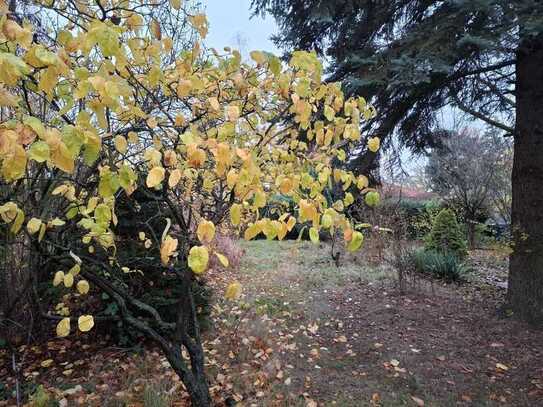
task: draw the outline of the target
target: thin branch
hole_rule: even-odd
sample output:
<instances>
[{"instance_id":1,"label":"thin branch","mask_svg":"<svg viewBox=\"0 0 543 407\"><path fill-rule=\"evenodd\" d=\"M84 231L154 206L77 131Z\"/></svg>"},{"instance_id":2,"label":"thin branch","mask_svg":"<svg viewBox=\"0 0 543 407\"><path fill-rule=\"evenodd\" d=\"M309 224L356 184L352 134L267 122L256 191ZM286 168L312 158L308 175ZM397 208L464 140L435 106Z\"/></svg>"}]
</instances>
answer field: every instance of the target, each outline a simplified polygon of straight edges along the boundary
<instances>
[{"instance_id":1,"label":"thin branch","mask_svg":"<svg viewBox=\"0 0 543 407\"><path fill-rule=\"evenodd\" d=\"M490 118L487 116L465 105L451 89L450 95L459 109L493 126L501 129L507 132L507 136L513 136L514 132L514 128L502 123Z\"/></svg>"}]
</instances>

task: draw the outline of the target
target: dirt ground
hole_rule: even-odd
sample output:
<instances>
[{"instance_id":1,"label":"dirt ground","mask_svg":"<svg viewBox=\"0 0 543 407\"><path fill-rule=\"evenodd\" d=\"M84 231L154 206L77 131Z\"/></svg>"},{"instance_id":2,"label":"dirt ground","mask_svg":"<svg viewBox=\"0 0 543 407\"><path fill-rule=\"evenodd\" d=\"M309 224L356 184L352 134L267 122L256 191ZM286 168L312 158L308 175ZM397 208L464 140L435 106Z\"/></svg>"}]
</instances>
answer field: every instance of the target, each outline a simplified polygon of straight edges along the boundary
<instances>
[{"instance_id":1,"label":"dirt ground","mask_svg":"<svg viewBox=\"0 0 543 407\"><path fill-rule=\"evenodd\" d=\"M239 406L495 406L543 406L543 332L518 322L506 312L498 310L504 294L503 284L507 263L498 253L483 251L473 252L469 260L476 269L462 285L416 279L410 283L406 294L400 295L395 286L394 272L382 260L373 258L363 251L355 256L343 255L341 267L336 267L326 244L315 246L308 242L242 242L245 253L238 271L210 273L219 295L228 280L237 279L243 284L244 294L240 301L232 302L218 298L213 309L214 327L206 333L206 352L213 395L218 403L237 401ZM180 383L166 361L148 346L145 351L101 346L88 338L81 337L69 340L54 339L40 346L25 350L25 388L34 388L40 383L54 405L139 406L183 406L188 404ZM0 356L0 380L8 396L14 382L8 373L9 355L4 351ZM52 360L48 367L41 365L45 360ZM13 405L11 400L0 405Z\"/></svg>"}]
</instances>

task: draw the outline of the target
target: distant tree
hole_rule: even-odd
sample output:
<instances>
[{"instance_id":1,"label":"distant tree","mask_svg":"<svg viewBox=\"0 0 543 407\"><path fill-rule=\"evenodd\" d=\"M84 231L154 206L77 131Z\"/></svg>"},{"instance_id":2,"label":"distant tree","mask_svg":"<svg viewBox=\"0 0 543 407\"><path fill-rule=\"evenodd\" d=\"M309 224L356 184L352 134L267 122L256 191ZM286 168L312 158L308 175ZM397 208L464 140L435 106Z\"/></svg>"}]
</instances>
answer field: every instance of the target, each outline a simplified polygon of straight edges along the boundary
<instances>
[{"instance_id":1,"label":"distant tree","mask_svg":"<svg viewBox=\"0 0 543 407\"><path fill-rule=\"evenodd\" d=\"M254 12L273 15L281 28L274 41L287 52L293 49L313 49L329 58L329 76L331 80L341 80L347 94L358 94L370 99L380 114L362 129L381 136L386 147L394 133L408 147L419 150L433 143L433 127L443 107L453 106L509 135L514 136L514 161L512 175L512 224L515 249L511 255L508 301L515 312L527 320L543 323L543 219L540 209L543 199L543 156L540 152L543 134L543 69L543 2L536 0L386 0L252 0ZM363 148L353 150L355 158L349 163L359 171L369 168L377 155Z\"/></svg>"},{"instance_id":2,"label":"distant tree","mask_svg":"<svg viewBox=\"0 0 543 407\"><path fill-rule=\"evenodd\" d=\"M512 143L507 143L502 151L502 153L498 158L498 163L495 176L495 185L497 186L492 189L491 194L492 207L495 215L498 219L509 225L511 224L512 192L512 188L511 177L513 165L513 147Z\"/></svg>"},{"instance_id":3,"label":"distant tree","mask_svg":"<svg viewBox=\"0 0 543 407\"><path fill-rule=\"evenodd\" d=\"M501 137L491 134L482 134L476 131L465 129L459 132L448 132L439 148L434 148L430 154L426 168L426 174L429 188L440 195L448 204L456 209L466 224L467 230L467 239L471 249L475 244L475 227L476 223L485 219L494 212L494 201L507 196L507 192L510 188L510 180L503 176L507 172L503 168L507 161L506 155L509 150L509 143Z\"/></svg>"}]
</instances>

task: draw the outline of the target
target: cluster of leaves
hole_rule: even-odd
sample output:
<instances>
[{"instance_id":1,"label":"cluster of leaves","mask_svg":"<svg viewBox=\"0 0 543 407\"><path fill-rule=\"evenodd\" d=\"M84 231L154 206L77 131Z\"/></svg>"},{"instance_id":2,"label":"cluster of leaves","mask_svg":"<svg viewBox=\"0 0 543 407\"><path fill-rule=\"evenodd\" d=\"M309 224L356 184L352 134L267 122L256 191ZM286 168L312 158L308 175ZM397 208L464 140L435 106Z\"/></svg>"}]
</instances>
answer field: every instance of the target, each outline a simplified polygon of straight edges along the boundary
<instances>
[{"instance_id":1,"label":"cluster of leaves","mask_svg":"<svg viewBox=\"0 0 543 407\"><path fill-rule=\"evenodd\" d=\"M88 295L103 291L116 301L124 321L156 340L194 393L206 393L192 378L204 369L198 329L186 330L195 314L190 282L207 270L212 255L226 268L230 260L215 247L216 227L227 220L249 240L261 234L270 239L283 239L296 223L310 222L310 240L318 242L320 229L342 231L347 249L359 250L364 236L344 213L355 200L349 189L358 188L374 204L379 196L368 187L368 179L333 165L346 160L346 149L362 140L361 123L374 117L375 111L362 97L345 99L338 84L321 82L322 66L313 52L295 52L287 65L269 53L252 51L253 64L243 62L237 50L204 52L199 40L207 34L207 18L176 0L150 5L131 0L69 3L64 6L47 0L28 4L39 22L17 20L17 13L0 3L0 107L4 113L0 125L0 179L3 191L0 216L12 235L29 245L37 257L46 259L58 270L50 276L53 284L62 287L62 301L55 308L58 336L69 336L74 319L83 333L94 326L94 316L83 313L74 318L69 303L84 309ZM155 308L132 295L148 262L140 256L135 260L121 254L134 245L147 251L157 271L153 278L172 278L180 285L180 310L174 320L164 320ZM274 220L262 216L261 210L272 196L280 194L291 198L296 212L285 211ZM175 341L185 344L197 366L187 369ZM193 41L181 44L176 28L188 22ZM323 192L334 185L343 195L329 203ZM120 201L132 205L131 216L118 217ZM225 294L232 299L238 296L242 286L234 281ZM153 213L141 210L141 196L155 204ZM379 149L379 138L366 140L371 151ZM165 14L179 25L158 21ZM126 234L128 222L136 231Z\"/></svg>"}]
</instances>

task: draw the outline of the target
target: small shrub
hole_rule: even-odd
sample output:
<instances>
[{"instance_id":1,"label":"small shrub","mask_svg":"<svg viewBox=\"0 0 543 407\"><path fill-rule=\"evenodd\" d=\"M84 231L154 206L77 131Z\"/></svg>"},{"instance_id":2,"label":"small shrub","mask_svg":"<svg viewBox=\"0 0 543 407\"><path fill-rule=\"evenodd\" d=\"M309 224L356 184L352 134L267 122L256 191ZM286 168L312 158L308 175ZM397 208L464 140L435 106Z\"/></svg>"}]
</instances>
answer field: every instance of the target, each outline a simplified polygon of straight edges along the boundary
<instances>
[{"instance_id":1,"label":"small shrub","mask_svg":"<svg viewBox=\"0 0 543 407\"><path fill-rule=\"evenodd\" d=\"M459 281L463 280L470 270L458 256L450 252L442 252L422 250L418 250L411 253L411 262L416 272L426 274L449 281Z\"/></svg>"},{"instance_id":2,"label":"small shrub","mask_svg":"<svg viewBox=\"0 0 543 407\"><path fill-rule=\"evenodd\" d=\"M431 200L430 201L422 202L417 205L409 205L411 209L404 205L403 208L407 216L409 237L412 239L420 239L430 233L434 220L442 208L441 203Z\"/></svg>"},{"instance_id":3,"label":"small shrub","mask_svg":"<svg viewBox=\"0 0 543 407\"><path fill-rule=\"evenodd\" d=\"M229 262L229 267L235 270L239 268L241 260L245 253L244 249L239 245L238 240L224 234L217 234L215 238L215 247L216 251L224 255L228 258ZM216 256L210 256L209 261L209 268L212 269L219 269L219 271L223 267Z\"/></svg>"},{"instance_id":4,"label":"small shrub","mask_svg":"<svg viewBox=\"0 0 543 407\"><path fill-rule=\"evenodd\" d=\"M433 221L432 228L425 240L425 249L428 251L432 251L442 253L451 254L460 258L464 258L467 254L466 242L463 238L463 234L453 211L449 209L442 209Z\"/></svg>"}]
</instances>

